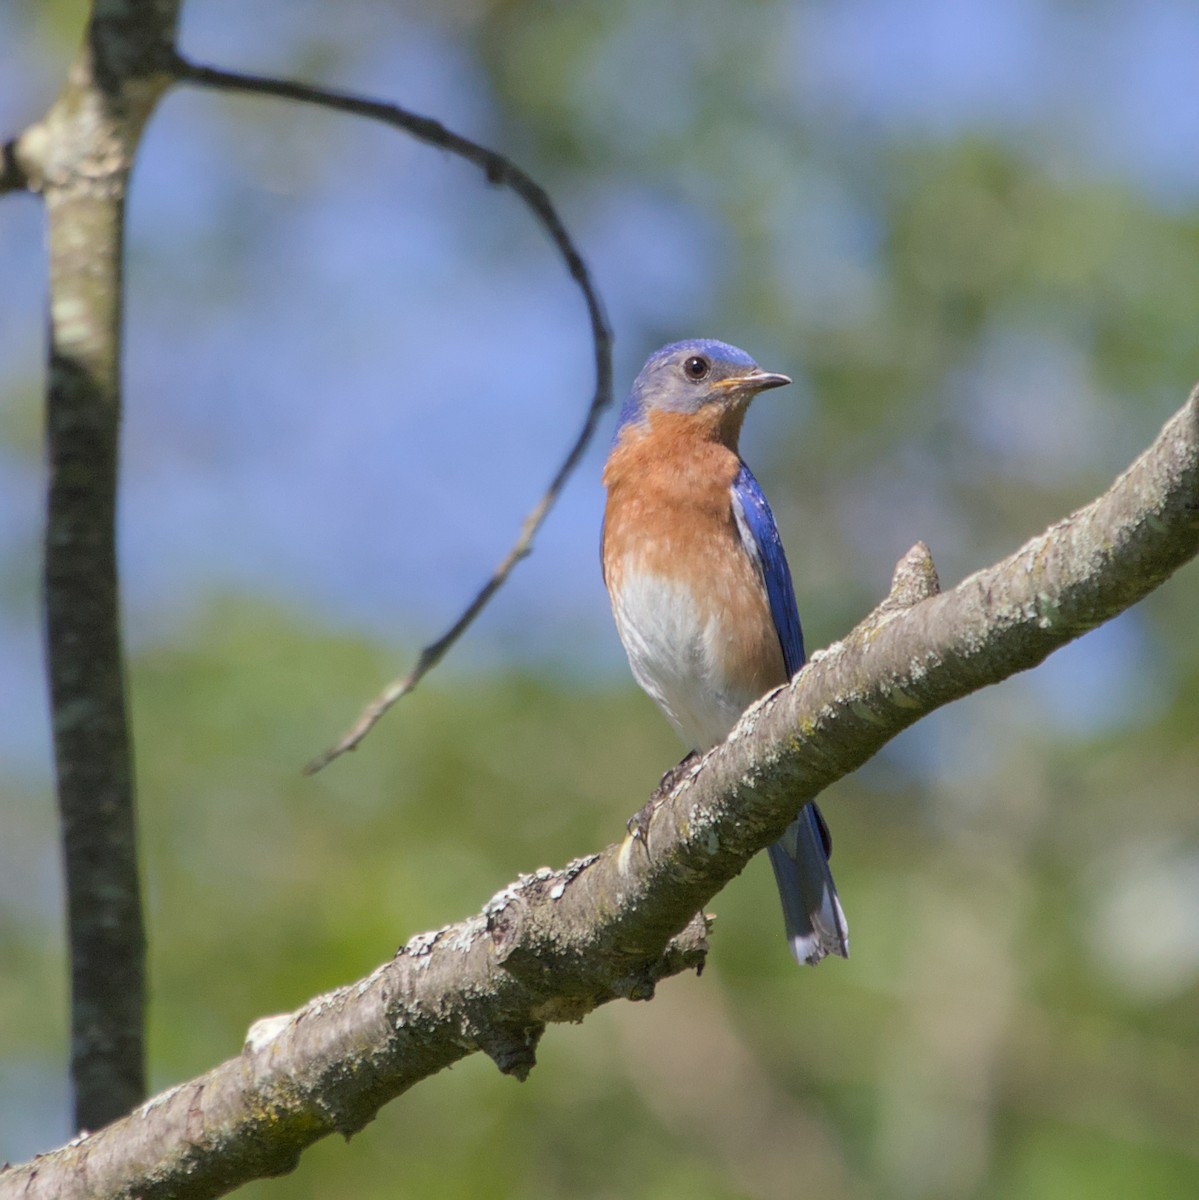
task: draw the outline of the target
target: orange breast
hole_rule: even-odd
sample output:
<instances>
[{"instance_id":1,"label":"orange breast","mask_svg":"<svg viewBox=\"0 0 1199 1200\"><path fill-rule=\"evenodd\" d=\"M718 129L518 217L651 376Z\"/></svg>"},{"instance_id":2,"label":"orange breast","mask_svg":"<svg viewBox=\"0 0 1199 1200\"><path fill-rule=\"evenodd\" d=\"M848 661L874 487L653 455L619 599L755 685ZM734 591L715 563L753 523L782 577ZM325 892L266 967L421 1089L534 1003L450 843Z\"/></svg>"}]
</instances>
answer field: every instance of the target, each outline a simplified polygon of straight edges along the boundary
<instances>
[{"instance_id":1,"label":"orange breast","mask_svg":"<svg viewBox=\"0 0 1199 1200\"><path fill-rule=\"evenodd\" d=\"M674 697L675 707L709 696L712 710L702 724L711 731L723 726L712 740L723 738L744 708L787 677L763 579L743 543L733 511L731 489L741 464L736 452L720 441L697 435L688 415L655 412L646 431L630 431L613 450L603 476L607 491L603 551L604 574L636 676L665 709L672 697L657 696L647 677L692 694ZM687 589L695 612L681 625L672 621L669 634L675 645L658 645L652 634L662 623L661 614L638 612L636 604L619 605L620 596L661 595L645 585L648 579Z\"/></svg>"}]
</instances>

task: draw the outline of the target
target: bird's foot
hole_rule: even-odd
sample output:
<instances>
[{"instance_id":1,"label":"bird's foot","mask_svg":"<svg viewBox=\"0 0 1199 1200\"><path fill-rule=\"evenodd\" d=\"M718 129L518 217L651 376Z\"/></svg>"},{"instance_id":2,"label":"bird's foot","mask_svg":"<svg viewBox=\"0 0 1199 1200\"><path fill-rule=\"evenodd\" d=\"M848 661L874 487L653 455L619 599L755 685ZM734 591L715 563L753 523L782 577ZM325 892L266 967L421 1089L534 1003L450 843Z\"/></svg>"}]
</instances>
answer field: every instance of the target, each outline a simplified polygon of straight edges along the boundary
<instances>
[{"instance_id":1,"label":"bird's foot","mask_svg":"<svg viewBox=\"0 0 1199 1200\"><path fill-rule=\"evenodd\" d=\"M663 775L652 798L651 803L665 798L693 767L700 757L697 751L690 751L687 756Z\"/></svg>"},{"instance_id":2,"label":"bird's foot","mask_svg":"<svg viewBox=\"0 0 1199 1200\"><path fill-rule=\"evenodd\" d=\"M646 840L650 821L657 808L691 769L701 756L696 752L692 751L679 763L664 774L651 797L635 815L629 819L626 829L629 835L635 839Z\"/></svg>"}]
</instances>

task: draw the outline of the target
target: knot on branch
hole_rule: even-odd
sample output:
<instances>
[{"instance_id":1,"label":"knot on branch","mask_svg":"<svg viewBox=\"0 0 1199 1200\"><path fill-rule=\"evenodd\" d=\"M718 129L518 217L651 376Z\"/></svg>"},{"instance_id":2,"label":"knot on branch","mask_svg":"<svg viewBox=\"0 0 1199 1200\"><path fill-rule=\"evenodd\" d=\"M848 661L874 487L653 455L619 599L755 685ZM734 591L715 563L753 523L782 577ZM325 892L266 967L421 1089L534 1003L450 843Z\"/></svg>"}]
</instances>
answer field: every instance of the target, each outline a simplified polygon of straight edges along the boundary
<instances>
[{"instance_id":1,"label":"knot on branch","mask_svg":"<svg viewBox=\"0 0 1199 1200\"><path fill-rule=\"evenodd\" d=\"M545 1023L537 1023L510 1026L496 1025L478 1033L476 1039L479 1046L496 1065L502 1074L513 1076L522 1083L536 1064L536 1048L545 1029Z\"/></svg>"},{"instance_id":2,"label":"knot on branch","mask_svg":"<svg viewBox=\"0 0 1199 1200\"><path fill-rule=\"evenodd\" d=\"M914 606L922 601L940 593L940 583L930 549L924 541L917 541L896 564L889 594L876 608L866 624L873 625L892 615Z\"/></svg>"},{"instance_id":3,"label":"knot on branch","mask_svg":"<svg viewBox=\"0 0 1199 1200\"><path fill-rule=\"evenodd\" d=\"M709 946L707 936L715 919L701 912L696 914L684 929L669 941L659 957L647 963L639 970L629 973L616 982L616 995L632 1001L653 999L657 982L666 977L694 968L697 975L702 974Z\"/></svg>"},{"instance_id":4,"label":"knot on branch","mask_svg":"<svg viewBox=\"0 0 1199 1200\"><path fill-rule=\"evenodd\" d=\"M931 552L926 543L921 540L914 544L897 563L892 579L891 592L884 604L893 603L898 606L909 607L940 592L940 583Z\"/></svg>"},{"instance_id":5,"label":"knot on branch","mask_svg":"<svg viewBox=\"0 0 1199 1200\"><path fill-rule=\"evenodd\" d=\"M284 1013L258 1019L250 1026L243 1044L243 1053L254 1054L263 1049L273 1041L292 1023L293 1013Z\"/></svg>"}]
</instances>

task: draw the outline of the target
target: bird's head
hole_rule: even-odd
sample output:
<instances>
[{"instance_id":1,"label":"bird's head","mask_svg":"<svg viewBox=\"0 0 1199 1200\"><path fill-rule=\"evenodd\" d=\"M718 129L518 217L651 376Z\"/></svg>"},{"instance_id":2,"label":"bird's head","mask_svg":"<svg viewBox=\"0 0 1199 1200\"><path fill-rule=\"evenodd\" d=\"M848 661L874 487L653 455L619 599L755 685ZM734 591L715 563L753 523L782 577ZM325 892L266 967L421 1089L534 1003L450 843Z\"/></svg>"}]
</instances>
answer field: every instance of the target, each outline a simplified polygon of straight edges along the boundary
<instances>
[{"instance_id":1,"label":"bird's head","mask_svg":"<svg viewBox=\"0 0 1199 1200\"><path fill-rule=\"evenodd\" d=\"M668 344L650 356L635 380L621 411L616 438L636 427L648 427L657 412L696 417L697 423L734 445L748 403L761 390L791 383L787 375L762 371L747 353L722 341L697 339Z\"/></svg>"}]
</instances>

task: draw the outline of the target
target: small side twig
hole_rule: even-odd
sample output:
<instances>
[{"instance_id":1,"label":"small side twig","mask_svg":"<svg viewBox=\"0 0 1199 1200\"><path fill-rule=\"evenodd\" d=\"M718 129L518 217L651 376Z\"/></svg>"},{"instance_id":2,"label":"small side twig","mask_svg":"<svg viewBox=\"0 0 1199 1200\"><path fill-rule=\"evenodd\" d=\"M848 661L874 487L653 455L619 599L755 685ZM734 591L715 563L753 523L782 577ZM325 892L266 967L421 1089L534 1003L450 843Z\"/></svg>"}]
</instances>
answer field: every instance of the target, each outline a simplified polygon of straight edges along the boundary
<instances>
[{"instance_id":1,"label":"small side twig","mask_svg":"<svg viewBox=\"0 0 1199 1200\"><path fill-rule=\"evenodd\" d=\"M355 749L382 716L440 662L508 577L515 565L530 553L535 536L593 436L601 412L610 404L612 393L611 336L601 302L586 265L544 189L506 157L452 131L435 120L389 104L314 85L217 69L178 59L178 80L220 90L258 94L310 104L381 121L477 165L491 183L508 187L523 200L558 249L586 302L593 342L596 385L581 430L544 494L526 517L519 538L463 612L439 638L424 647L410 672L388 685L364 710L349 732L306 765L304 774L314 774L343 753Z\"/></svg>"},{"instance_id":2,"label":"small side twig","mask_svg":"<svg viewBox=\"0 0 1199 1200\"><path fill-rule=\"evenodd\" d=\"M18 154L18 139L9 139L0 144L0 195L14 191L30 190L30 183Z\"/></svg>"}]
</instances>

